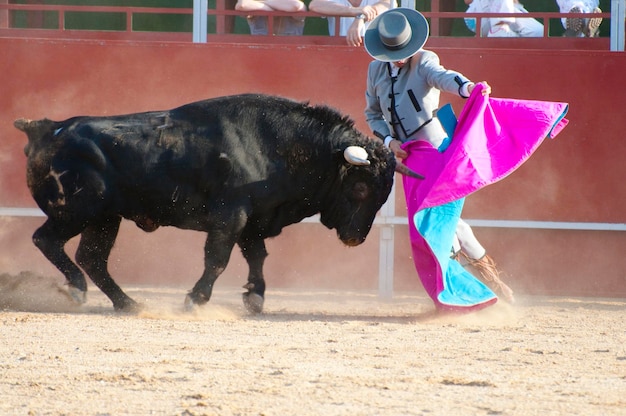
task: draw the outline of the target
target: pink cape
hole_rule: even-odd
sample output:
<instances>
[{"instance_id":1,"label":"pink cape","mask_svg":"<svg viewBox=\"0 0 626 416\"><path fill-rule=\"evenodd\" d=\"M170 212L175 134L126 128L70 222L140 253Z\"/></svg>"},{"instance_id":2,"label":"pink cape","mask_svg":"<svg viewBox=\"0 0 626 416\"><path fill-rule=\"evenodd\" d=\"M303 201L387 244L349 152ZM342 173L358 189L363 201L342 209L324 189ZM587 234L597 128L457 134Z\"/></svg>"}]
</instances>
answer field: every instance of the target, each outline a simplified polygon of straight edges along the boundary
<instances>
[{"instance_id":1,"label":"pink cape","mask_svg":"<svg viewBox=\"0 0 626 416\"><path fill-rule=\"evenodd\" d=\"M437 306L451 307L458 309L474 309L493 302L493 296L473 296L471 288L455 287L455 279L444 275L440 263L429 244L418 231L414 219L415 214L424 209L438 206L461 199L483 187L503 179L528 159L546 137L553 138L565 127L568 121L564 117L568 109L568 103L493 98L481 95L484 85L478 84L467 101L459 117L452 141L446 151L440 152L425 141L413 141L405 143L403 147L409 154L404 162L413 170L425 176L423 181L404 176L403 181L409 217L410 236L416 268L424 287Z\"/></svg>"},{"instance_id":2,"label":"pink cape","mask_svg":"<svg viewBox=\"0 0 626 416\"><path fill-rule=\"evenodd\" d=\"M416 203L415 212L422 209L439 205L462 198L483 187L498 181L510 174L529 158L546 137L553 138L564 128L568 121L564 117L568 109L567 103L492 98L481 94L484 85L478 84L467 101L459 117L451 144L442 154L436 150L425 151L423 144L418 141L406 142L403 147L410 154L404 163L426 177L423 181L411 181L416 186L411 186L411 204Z\"/></svg>"}]
</instances>

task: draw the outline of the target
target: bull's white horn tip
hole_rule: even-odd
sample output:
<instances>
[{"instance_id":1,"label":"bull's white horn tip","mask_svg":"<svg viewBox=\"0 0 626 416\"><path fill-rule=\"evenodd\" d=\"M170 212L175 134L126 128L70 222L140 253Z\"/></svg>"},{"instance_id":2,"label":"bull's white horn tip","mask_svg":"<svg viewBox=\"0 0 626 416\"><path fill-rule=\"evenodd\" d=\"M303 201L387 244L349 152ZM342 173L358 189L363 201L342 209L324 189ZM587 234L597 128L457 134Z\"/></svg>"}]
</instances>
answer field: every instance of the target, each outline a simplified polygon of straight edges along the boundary
<instances>
[{"instance_id":1,"label":"bull's white horn tip","mask_svg":"<svg viewBox=\"0 0 626 416\"><path fill-rule=\"evenodd\" d=\"M344 158L350 163L356 165L370 165L370 161L368 159L368 154L366 150L362 147L358 146L348 146L344 151Z\"/></svg>"}]
</instances>

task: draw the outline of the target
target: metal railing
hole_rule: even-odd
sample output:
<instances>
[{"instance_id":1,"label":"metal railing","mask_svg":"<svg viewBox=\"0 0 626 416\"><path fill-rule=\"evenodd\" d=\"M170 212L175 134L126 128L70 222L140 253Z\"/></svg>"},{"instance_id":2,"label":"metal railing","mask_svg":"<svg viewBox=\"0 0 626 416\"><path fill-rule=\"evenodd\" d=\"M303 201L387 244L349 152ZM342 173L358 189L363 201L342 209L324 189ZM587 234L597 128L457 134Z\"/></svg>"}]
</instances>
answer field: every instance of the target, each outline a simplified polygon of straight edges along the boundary
<instances>
[{"instance_id":1,"label":"metal railing","mask_svg":"<svg viewBox=\"0 0 626 416\"><path fill-rule=\"evenodd\" d=\"M25 36L63 37L68 36L76 37L137 39L138 40L154 38L198 42L244 42L251 35L234 33L234 19L250 16L268 16L268 36L255 36L255 42L287 43L304 42L339 44L344 43L343 38L339 36L316 35L294 36L273 36L274 18L288 16L305 18L320 18L325 16L310 11L293 13L281 12L246 12L234 10L234 2L230 0L216 0L215 8L208 8L206 0L194 0L193 8L166 8L162 7L110 6L49 5L41 4L13 4L0 0L0 36L5 31L12 35ZM611 23L610 50L617 51L624 51L624 0L611 0L611 11L598 14L584 13L528 12L523 18L535 18L544 24L544 38L534 39L545 43L551 32L551 23L567 17L602 17ZM442 33L442 22L446 20L472 18L476 19L476 34L466 34L475 45L487 44L487 38L480 38L481 19L491 17L495 14L439 11L438 0L432 0L431 11L422 12L430 21L431 37L452 37L448 34ZM67 24L67 13L106 13L124 16L124 30L108 30L68 29ZM188 15L192 21L192 27L182 32L171 32L155 30L145 31L137 30L135 23L137 16L146 14L157 15ZM57 13L56 28L17 28L12 22L15 12L30 13ZM502 13L494 16L521 18L519 13ZM208 18L212 19L212 32L209 33ZM339 19L336 19L335 33L339 33ZM597 43L600 50L607 42ZM452 39L457 43L460 37L456 36ZM584 39L593 43L594 39ZM570 42L576 40L569 38Z\"/></svg>"}]
</instances>

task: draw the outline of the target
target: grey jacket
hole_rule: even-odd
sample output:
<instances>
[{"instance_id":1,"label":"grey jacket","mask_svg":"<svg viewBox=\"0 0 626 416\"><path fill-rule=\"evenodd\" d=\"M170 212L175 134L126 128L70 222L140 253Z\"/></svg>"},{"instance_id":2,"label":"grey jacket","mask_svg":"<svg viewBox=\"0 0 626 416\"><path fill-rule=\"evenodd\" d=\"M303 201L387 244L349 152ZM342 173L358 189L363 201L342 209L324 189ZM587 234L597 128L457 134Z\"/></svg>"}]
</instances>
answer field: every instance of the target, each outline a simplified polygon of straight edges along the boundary
<instances>
[{"instance_id":1,"label":"grey jacket","mask_svg":"<svg viewBox=\"0 0 626 416\"><path fill-rule=\"evenodd\" d=\"M469 81L465 76L455 71L445 69L440 63L438 55L431 51L423 50L412 57L409 61L400 71L392 87L391 64L378 61L371 61L368 69L365 117L372 131L380 137L391 136L403 142L421 138L417 136L438 136L425 138L436 146L446 137L445 133L438 122L433 123L433 114L439 106L440 91L444 91L461 96L461 87Z\"/></svg>"}]
</instances>

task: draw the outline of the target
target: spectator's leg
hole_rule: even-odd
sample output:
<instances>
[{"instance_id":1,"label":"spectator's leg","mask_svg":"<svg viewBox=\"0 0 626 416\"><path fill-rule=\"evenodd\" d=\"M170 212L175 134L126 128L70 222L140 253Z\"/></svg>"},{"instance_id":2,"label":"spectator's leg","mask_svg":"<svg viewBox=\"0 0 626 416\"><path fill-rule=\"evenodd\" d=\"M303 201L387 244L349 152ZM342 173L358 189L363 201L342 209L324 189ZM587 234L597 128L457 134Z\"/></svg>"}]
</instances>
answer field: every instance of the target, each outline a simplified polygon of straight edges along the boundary
<instances>
[{"instance_id":1,"label":"spectator's leg","mask_svg":"<svg viewBox=\"0 0 626 416\"><path fill-rule=\"evenodd\" d=\"M451 36L452 32L452 28L454 20L452 19L439 19L439 36ZM456 0L439 0L439 12L452 12L456 11Z\"/></svg>"},{"instance_id":2,"label":"spectator's leg","mask_svg":"<svg viewBox=\"0 0 626 416\"><path fill-rule=\"evenodd\" d=\"M518 32L521 37L543 37L544 29L544 25L536 19L532 18L516 18L514 23L510 26L514 31ZM515 10L521 13L529 13L520 3L515 3Z\"/></svg>"},{"instance_id":3,"label":"spectator's leg","mask_svg":"<svg viewBox=\"0 0 626 416\"><path fill-rule=\"evenodd\" d=\"M304 17L278 17L274 18L274 35L286 35L299 36L303 34L303 32L305 21Z\"/></svg>"},{"instance_id":4,"label":"spectator's leg","mask_svg":"<svg viewBox=\"0 0 626 416\"><path fill-rule=\"evenodd\" d=\"M496 25L492 25L488 33L488 37L501 37L499 38L506 37L520 37L520 34L511 29L508 23L503 22Z\"/></svg>"},{"instance_id":5,"label":"spectator's leg","mask_svg":"<svg viewBox=\"0 0 626 416\"><path fill-rule=\"evenodd\" d=\"M225 33L234 33L235 21L235 16L224 16L224 25ZM225 9L228 10L234 10L235 8L236 0L226 0L225 3Z\"/></svg>"},{"instance_id":6,"label":"spectator's leg","mask_svg":"<svg viewBox=\"0 0 626 416\"><path fill-rule=\"evenodd\" d=\"M569 37L579 37L583 36L584 19L579 17L569 17L565 19L565 26L566 32L565 30L564 36ZM583 11L580 7L576 6L567 11L569 13L583 13Z\"/></svg>"},{"instance_id":7,"label":"spectator's leg","mask_svg":"<svg viewBox=\"0 0 626 416\"><path fill-rule=\"evenodd\" d=\"M540 22L533 18L516 18L515 22L512 26L515 31L518 32L521 37L543 37L544 27Z\"/></svg>"},{"instance_id":8,"label":"spectator's leg","mask_svg":"<svg viewBox=\"0 0 626 416\"><path fill-rule=\"evenodd\" d=\"M247 20L250 30L250 35L268 35L268 17L264 16L247 16Z\"/></svg>"}]
</instances>

